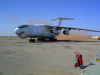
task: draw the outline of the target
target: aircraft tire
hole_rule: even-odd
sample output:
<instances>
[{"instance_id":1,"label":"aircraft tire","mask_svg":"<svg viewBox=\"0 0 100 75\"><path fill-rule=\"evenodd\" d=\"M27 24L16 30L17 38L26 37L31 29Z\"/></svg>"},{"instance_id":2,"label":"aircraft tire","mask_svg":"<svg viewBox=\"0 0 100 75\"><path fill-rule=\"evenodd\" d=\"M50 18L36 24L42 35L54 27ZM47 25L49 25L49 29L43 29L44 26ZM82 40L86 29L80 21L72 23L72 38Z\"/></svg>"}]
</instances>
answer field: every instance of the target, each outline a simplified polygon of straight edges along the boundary
<instances>
[{"instance_id":1,"label":"aircraft tire","mask_svg":"<svg viewBox=\"0 0 100 75\"><path fill-rule=\"evenodd\" d=\"M57 39L49 39L49 41L57 41Z\"/></svg>"},{"instance_id":2,"label":"aircraft tire","mask_svg":"<svg viewBox=\"0 0 100 75\"><path fill-rule=\"evenodd\" d=\"M38 41L41 41L40 37L39 39L38 37Z\"/></svg>"},{"instance_id":3,"label":"aircraft tire","mask_svg":"<svg viewBox=\"0 0 100 75\"><path fill-rule=\"evenodd\" d=\"M45 39L39 38L38 37L38 41L45 41Z\"/></svg>"},{"instance_id":4,"label":"aircraft tire","mask_svg":"<svg viewBox=\"0 0 100 75\"><path fill-rule=\"evenodd\" d=\"M29 42L31 42L31 39L29 39Z\"/></svg>"},{"instance_id":5,"label":"aircraft tire","mask_svg":"<svg viewBox=\"0 0 100 75\"><path fill-rule=\"evenodd\" d=\"M35 39L29 39L29 42L35 42Z\"/></svg>"},{"instance_id":6,"label":"aircraft tire","mask_svg":"<svg viewBox=\"0 0 100 75\"><path fill-rule=\"evenodd\" d=\"M57 41L57 39L54 39L54 41Z\"/></svg>"}]
</instances>

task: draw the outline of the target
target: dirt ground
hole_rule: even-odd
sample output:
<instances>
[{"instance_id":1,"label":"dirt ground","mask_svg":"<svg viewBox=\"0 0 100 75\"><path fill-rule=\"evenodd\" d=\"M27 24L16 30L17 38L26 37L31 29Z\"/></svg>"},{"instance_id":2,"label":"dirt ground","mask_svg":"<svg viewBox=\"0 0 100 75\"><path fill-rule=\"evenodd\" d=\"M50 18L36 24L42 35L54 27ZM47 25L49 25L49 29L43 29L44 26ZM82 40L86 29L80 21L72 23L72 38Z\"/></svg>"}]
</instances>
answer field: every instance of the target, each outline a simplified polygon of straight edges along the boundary
<instances>
[{"instance_id":1,"label":"dirt ground","mask_svg":"<svg viewBox=\"0 0 100 75\"><path fill-rule=\"evenodd\" d=\"M83 69L78 68L80 67L75 68L74 65L76 61L75 60L76 55L75 54L74 52L76 51L81 53L83 57L83 65L84 67L88 65L88 64L100 48L100 41L98 40L93 40L95 41L89 40L59 40L56 42L51 42L47 41L43 42L39 42L37 41L33 43L29 43L28 40L29 39L25 39L9 38L0 38L0 75L80 75L85 68Z\"/></svg>"}]
</instances>

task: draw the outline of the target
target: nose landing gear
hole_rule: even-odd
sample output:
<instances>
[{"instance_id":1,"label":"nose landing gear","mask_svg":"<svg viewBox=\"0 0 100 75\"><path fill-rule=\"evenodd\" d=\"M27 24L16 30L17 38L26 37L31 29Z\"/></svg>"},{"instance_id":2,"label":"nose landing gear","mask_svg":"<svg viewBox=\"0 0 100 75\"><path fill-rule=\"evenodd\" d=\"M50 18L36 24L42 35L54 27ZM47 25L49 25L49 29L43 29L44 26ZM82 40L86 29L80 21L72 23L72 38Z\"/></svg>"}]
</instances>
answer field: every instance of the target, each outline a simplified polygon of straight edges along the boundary
<instances>
[{"instance_id":1,"label":"nose landing gear","mask_svg":"<svg viewBox=\"0 0 100 75\"><path fill-rule=\"evenodd\" d=\"M29 39L29 42L35 42L35 39L31 39L33 38Z\"/></svg>"}]
</instances>

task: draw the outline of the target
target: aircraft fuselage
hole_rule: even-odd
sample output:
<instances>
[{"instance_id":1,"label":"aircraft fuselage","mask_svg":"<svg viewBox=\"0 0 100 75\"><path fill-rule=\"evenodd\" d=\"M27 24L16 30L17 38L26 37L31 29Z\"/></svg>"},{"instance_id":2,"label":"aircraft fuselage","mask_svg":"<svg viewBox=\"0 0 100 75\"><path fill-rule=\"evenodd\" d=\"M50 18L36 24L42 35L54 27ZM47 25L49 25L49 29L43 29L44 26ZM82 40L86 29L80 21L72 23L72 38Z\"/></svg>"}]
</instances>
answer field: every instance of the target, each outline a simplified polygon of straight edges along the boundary
<instances>
[{"instance_id":1,"label":"aircraft fuselage","mask_svg":"<svg viewBox=\"0 0 100 75\"><path fill-rule=\"evenodd\" d=\"M17 36L23 39L28 38L28 37L31 38L44 38L48 39L49 38L53 38L59 35L60 31L56 30L56 33L52 34L51 32L50 34L50 29L47 28L42 25L26 25L26 26L25 28L24 24L22 28L22 25L20 26L13 31L17 34Z\"/></svg>"}]
</instances>

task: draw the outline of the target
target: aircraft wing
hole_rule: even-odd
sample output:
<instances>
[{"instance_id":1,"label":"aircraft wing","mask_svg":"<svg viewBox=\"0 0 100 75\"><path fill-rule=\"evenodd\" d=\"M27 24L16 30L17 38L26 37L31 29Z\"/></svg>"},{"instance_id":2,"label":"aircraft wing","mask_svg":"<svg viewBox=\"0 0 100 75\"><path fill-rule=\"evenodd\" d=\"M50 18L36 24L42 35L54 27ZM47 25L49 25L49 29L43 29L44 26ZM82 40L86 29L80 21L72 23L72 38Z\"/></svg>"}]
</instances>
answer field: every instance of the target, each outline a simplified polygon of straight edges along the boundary
<instances>
[{"instance_id":1,"label":"aircraft wing","mask_svg":"<svg viewBox=\"0 0 100 75\"><path fill-rule=\"evenodd\" d=\"M72 30L70 29L76 30L80 30L78 31L82 30L94 32L100 32L100 31L93 30L85 29L78 28L68 27L57 26L47 25L43 25L47 28L50 29L57 28L57 30L61 29L59 30L65 29L67 29Z\"/></svg>"},{"instance_id":2,"label":"aircraft wing","mask_svg":"<svg viewBox=\"0 0 100 75\"><path fill-rule=\"evenodd\" d=\"M78 28L68 27L58 27L58 29L67 29L72 30L70 29L76 30L80 30L78 31L82 30L94 32L100 32L100 31L93 30L85 29Z\"/></svg>"},{"instance_id":3,"label":"aircraft wing","mask_svg":"<svg viewBox=\"0 0 100 75\"><path fill-rule=\"evenodd\" d=\"M46 25L43 26L49 29L52 29L58 27L58 26Z\"/></svg>"}]
</instances>

